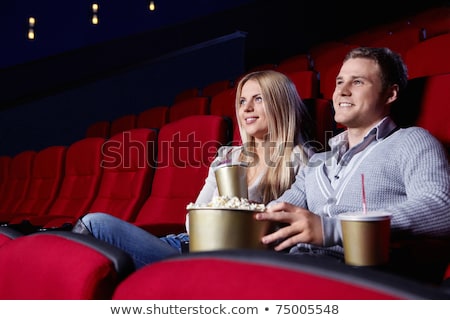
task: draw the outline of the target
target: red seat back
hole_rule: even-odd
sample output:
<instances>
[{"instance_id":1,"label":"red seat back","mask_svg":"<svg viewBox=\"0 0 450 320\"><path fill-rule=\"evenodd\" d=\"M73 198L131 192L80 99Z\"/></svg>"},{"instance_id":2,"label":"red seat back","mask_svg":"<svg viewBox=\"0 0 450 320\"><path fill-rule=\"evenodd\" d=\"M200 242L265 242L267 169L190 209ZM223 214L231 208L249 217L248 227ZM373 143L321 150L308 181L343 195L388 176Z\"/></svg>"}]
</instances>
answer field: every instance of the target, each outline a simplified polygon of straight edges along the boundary
<instances>
[{"instance_id":1,"label":"red seat back","mask_svg":"<svg viewBox=\"0 0 450 320\"><path fill-rule=\"evenodd\" d=\"M17 208L26 195L31 178L33 163L36 153L35 151L28 150L20 153L13 157L11 161L10 170L8 177L7 184L5 188L4 195L0 204L0 214L8 216L7 221L9 221L11 213L16 212ZM0 215L0 220L5 221L1 216Z\"/></svg>"},{"instance_id":2,"label":"red seat back","mask_svg":"<svg viewBox=\"0 0 450 320\"><path fill-rule=\"evenodd\" d=\"M228 89L232 87L232 82L229 80L221 80L210 83L202 88L202 96L207 97L211 97L219 93L224 90Z\"/></svg>"},{"instance_id":3,"label":"red seat back","mask_svg":"<svg viewBox=\"0 0 450 320\"><path fill-rule=\"evenodd\" d=\"M154 263L136 271L120 284L113 295L113 299L122 300L157 300L161 299L182 300L305 300L377 300L414 299L448 299L448 295L438 289L385 272L373 269L355 269L329 257L283 255L279 254L237 250L230 253L191 254ZM179 270L188 270L190 277Z\"/></svg>"},{"instance_id":4,"label":"red seat back","mask_svg":"<svg viewBox=\"0 0 450 320\"><path fill-rule=\"evenodd\" d=\"M28 189L24 199L17 208L14 213L29 215L45 215L56 198L58 192L63 178L65 161L66 147L62 146L51 146L42 150L37 153L33 163L32 174Z\"/></svg>"},{"instance_id":5,"label":"red seat back","mask_svg":"<svg viewBox=\"0 0 450 320\"><path fill-rule=\"evenodd\" d=\"M421 40L421 36L422 32L420 28L412 26L408 27L405 27L401 29L389 32L382 36L372 41L368 46L377 47L387 47L401 55L404 59L407 51L412 47L418 44Z\"/></svg>"},{"instance_id":6,"label":"red seat back","mask_svg":"<svg viewBox=\"0 0 450 320\"><path fill-rule=\"evenodd\" d=\"M157 106L146 110L138 114L136 128L152 128L159 129L169 121L169 106Z\"/></svg>"},{"instance_id":7,"label":"red seat back","mask_svg":"<svg viewBox=\"0 0 450 320\"><path fill-rule=\"evenodd\" d=\"M146 128L137 128L117 134L106 141L103 145L102 151L103 155L102 163L103 171L102 178L100 182L99 190L88 212L102 212L109 213L124 220L133 221L138 211L149 194L151 186L154 170L153 166L156 140L156 131Z\"/></svg>"},{"instance_id":8,"label":"red seat back","mask_svg":"<svg viewBox=\"0 0 450 320\"><path fill-rule=\"evenodd\" d=\"M79 140L70 145L66 153L65 170L64 177L57 197L48 212L49 220L54 216L62 215L77 218L86 213L97 194L102 174L101 162L102 158L101 150L105 139L92 137Z\"/></svg>"},{"instance_id":9,"label":"red seat back","mask_svg":"<svg viewBox=\"0 0 450 320\"><path fill-rule=\"evenodd\" d=\"M231 88L221 92L217 94L211 98L210 107L210 114L229 118L231 122L232 138L233 144L240 144L240 136L237 123L235 102L236 96L236 88Z\"/></svg>"},{"instance_id":10,"label":"red seat back","mask_svg":"<svg viewBox=\"0 0 450 320\"><path fill-rule=\"evenodd\" d=\"M94 137L109 138L110 134L110 127L111 125L110 121L104 120L106 121L99 121L95 122L88 126L88 127L86 131L86 137Z\"/></svg>"},{"instance_id":11,"label":"red seat back","mask_svg":"<svg viewBox=\"0 0 450 320\"><path fill-rule=\"evenodd\" d=\"M115 119L111 122L110 132L110 136L112 136L118 133L128 130L133 129L136 127L137 117L135 114L128 114Z\"/></svg>"},{"instance_id":12,"label":"red seat back","mask_svg":"<svg viewBox=\"0 0 450 320\"><path fill-rule=\"evenodd\" d=\"M319 82L317 72L313 71L297 71L295 72L290 72L285 74L292 80L292 82L295 84L297 91L302 99L319 98Z\"/></svg>"},{"instance_id":13,"label":"red seat back","mask_svg":"<svg viewBox=\"0 0 450 320\"><path fill-rule=\"evenodd\" d=\"M188 88L181 91L176 94L174 99L174 103L177 103L187 99L200 96L200 89L196 87L192 87L194 88Z\"/></svg>"},{"instance_id":14,"label":"red seat back","mask_svg":"<svg viewBox=\"0 0 450 320\"><path fill-rule=\"evenodd\" d=\"M199 115L184 118L168 124L161 128L158 138L158 161L153 182L152 191L139 213L136 219L135 223L139 225L177 224L184 225L187 204L195 200L203 185L208 172L209 165L216 155L218 148L225 143L228 129L226 120L222 116L208 115Z\"/></svg>"},{"instance_id":15,"label":"red seat back","mask_svg":"<svg viewBox=\"0 0 450 320\"><path fill-rule=\"evenodd\" d=\"M299 71L305 71L312 70L313 68L311 58L309 54L304 53L304 54L295 55L280 61L275 70L284 73L289 73Z\"/></svg>"},{"instance_id":16,"label":"red seat back","mask_svg":"<svg viewBox=\"0 0 450 320\"><path fill-rule=\"evenodd\" d=\"M405 62L408 67L409 79L426 76L450 73L450 33L441 35L427 39L417 44L408 50L405 56Z\"/></svg>"},{"instance_id":17,"label":"red seat back","mask_svg":"<svg viewBox=\"0 0 450 320\"><path fill-rule=\"evenodd\" d=\"M195 115L204 115L209 114L209 97L192 97L175 103L170 107L169 112L169 122L175 121L188 116Z\"/></svg>"},{"instance_id":18,"label":"red seat back","mask_svg":"<svg viewBox=\"0 0 450 320\"><path fill-rule=\"evenodd\" d=\"M12 158L8 156L0 156L0 201L1 203L4 195L4 191L7 184L7 181L9 173L11 160Z\"/></svg>"},{"instance_id":19,"label":"red seat back","mask_svg":"<svg viewBox=\"0 0 450 320\"><path fill-rule=\"evenodd\" d=\"M0 299L9 300L67 300L110 299L116 286L123 277L130 273L126 271L131 265L131 259L120 250L94 238L69 232L58 234L45 232L19 237L0 246Z\"/></svg>"}]
</instances>

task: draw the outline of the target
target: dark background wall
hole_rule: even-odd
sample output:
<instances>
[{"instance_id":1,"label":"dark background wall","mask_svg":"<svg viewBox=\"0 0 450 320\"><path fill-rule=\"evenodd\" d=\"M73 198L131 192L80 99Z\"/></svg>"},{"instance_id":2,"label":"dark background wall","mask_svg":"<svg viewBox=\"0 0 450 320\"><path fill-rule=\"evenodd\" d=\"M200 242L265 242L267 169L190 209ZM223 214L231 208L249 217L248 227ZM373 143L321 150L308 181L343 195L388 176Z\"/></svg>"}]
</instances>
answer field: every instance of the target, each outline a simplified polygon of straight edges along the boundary
<instances>
[{"instance_id":1,"label":"dark background wall","mask_svg":"<svg viewBox=\"0 0 450 320\"><path fill-rule=\"evenodd\" d=\"M135 112L161 104L171 104L176 93L185 88L204 85L210 82L227 78L234 79L248 68L265 63L275 63L291 55L307 52L308 48L323 41L332 40L436 6L449 3L446 1L379 1L362 5L355 1L306 1L268 0L186 1L175 0L155 1L158 9L154 12L147 11L147 1L98 1L100 24L96 26L90 25L91 5L94 1L19 0L0 3L0 32L2 48L0 67L0 154L13 155L25 149L38 150L48 145L69 144L82 137L88 124L99 119L112 119L123 114ZM33 42L26 39L28 16L36 16L36 38Z\"/></svg>"}]
</instances>

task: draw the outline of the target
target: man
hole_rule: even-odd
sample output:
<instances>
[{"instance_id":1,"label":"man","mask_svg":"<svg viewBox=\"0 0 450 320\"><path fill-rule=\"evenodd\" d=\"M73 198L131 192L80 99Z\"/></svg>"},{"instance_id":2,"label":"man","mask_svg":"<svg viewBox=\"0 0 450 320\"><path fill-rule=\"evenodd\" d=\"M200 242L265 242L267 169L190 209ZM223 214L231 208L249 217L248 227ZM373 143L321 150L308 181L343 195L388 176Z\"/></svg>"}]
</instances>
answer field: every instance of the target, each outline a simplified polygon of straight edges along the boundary
<instances>
[{"instance_id":1,"label":"man","mask_svg":"<svg viewBox=\"0 0 450 320\"><path fill-rule=\"evenodd\" d=\"M430 133L420 127L399 128L389 116L391 105L397 101L407 84L407 69L399 55L386 48L357 48L348 53L337 77L333 100L336 121L348 129L330 140L331 151L312 155L308 166L298 173L295 183L282 196L270 204L266 212L257 214L256 219L277 221L288 225L262 238L265 244L276 243L274 248L279 251L291 248L290 253L302 253L329 254L342 257L342 234L339 221L336 216L345 212L362 211L361 175L364 173L367 211L386 211L392 214L391 227L393 239L431 238L450 239L450 189L449 166L444 148Z\"/></svg>"}]
</instances>

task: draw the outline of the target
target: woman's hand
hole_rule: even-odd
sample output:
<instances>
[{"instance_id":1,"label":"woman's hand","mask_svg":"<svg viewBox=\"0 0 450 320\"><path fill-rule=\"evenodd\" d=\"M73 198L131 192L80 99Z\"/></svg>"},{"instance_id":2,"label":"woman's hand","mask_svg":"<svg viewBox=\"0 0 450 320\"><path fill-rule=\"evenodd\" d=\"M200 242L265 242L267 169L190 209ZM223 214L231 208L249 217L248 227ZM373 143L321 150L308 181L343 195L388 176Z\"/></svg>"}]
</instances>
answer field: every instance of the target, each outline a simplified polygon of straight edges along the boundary
<instances>
[{"instance_id":1,"label":"woman's hand","mask_svg":"<svg viewBox=\"0 0 450 320\"><path fill-rule=\"evenodd\" d=\"M323 232L322 228L321 217L303 208L294 206L288 203L282 202L284 203L278 203L266 208L266 211L256 214L255 217L258 220L267 220L287 224L287 226L282 227L276 231L263 237L261 241L265 244L270 244L275 242L279 242L274 248L277 252L291 247L301 242L317 245L323 245Z\"/></svg>"}]
</instances>

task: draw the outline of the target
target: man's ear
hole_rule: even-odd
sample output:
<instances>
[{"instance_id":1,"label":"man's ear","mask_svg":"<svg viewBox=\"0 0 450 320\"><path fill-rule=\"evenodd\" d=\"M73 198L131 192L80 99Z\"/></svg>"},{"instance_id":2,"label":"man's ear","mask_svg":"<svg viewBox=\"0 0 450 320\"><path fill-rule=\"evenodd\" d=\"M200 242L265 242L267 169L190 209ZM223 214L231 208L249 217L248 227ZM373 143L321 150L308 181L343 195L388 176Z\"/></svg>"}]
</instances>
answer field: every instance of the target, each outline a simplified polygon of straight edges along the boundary
<instances>
[{"instance_id":1,"label":"man's ear","mask_svg":"<svg viewBox=\"0 0 450 320\"><path fill-rule=\"evenodd\" d=\"M388 90L388 93L386 99L386 103L389 104L393 103L398 97L399 86L397 84L393 84Z\"/></svg>"}]
</instances>

